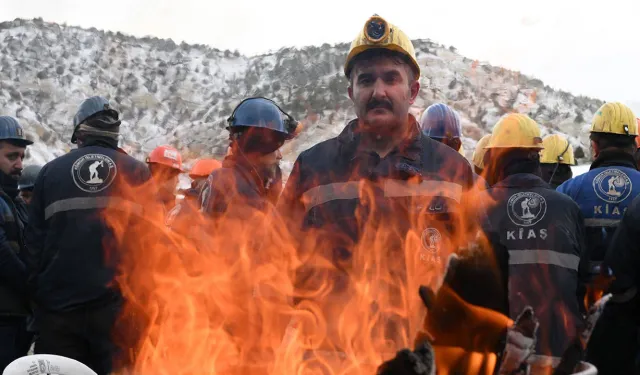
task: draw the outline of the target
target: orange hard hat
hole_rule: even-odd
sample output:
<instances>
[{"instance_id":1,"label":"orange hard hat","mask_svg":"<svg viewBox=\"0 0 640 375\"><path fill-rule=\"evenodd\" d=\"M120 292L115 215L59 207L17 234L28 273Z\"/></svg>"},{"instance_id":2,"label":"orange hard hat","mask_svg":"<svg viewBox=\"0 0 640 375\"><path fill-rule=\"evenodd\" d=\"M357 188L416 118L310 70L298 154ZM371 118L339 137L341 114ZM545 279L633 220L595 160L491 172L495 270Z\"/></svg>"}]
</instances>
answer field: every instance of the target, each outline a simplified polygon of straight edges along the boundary
<instances>
[{"instance_id":1,"label":"orange hard hat","mask_svg":"<svg viewBox=\"0 0 640 375\"><path fill-rule=\"evenodd\" d=\"M163 145L154 149L149 155L146 160L147 163L155 163L167 166L182 171L182 159L181 155L177 149L171 146L167 145Z\"/></svg>"},{"instance_id":2,"label":"orange hard hat","mask_svg":"<svg viewBox=\"0 0 640 375\"><path fill-rule=\"evenodd\" d=\"M212 171L221 167L221 162L215 159L200 159L195 162L188 175L193 179L201 177L206 177L210 175Z\"/></svg>"}]
</instances>

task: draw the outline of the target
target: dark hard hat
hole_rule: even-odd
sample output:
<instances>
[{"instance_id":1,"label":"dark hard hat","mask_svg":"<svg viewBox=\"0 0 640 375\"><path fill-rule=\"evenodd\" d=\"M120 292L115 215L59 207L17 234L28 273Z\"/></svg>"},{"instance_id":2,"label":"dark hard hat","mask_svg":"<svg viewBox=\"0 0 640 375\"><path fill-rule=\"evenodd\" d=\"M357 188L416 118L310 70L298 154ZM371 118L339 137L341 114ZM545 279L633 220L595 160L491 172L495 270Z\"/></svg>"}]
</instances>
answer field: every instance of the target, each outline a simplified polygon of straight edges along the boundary
<instances>
[{"instance_id":1,"label":"dark hard hat","mask_svg":"<svg viewBox=\"0 0 640 375\"><path fill-rule=\"evenodd\" d=\"M282 134L288 138L295 136L296 128L299 124L294 119L271 100L261 97L252 97L244 100L235 108L232 114L228 119L228 130L232 132L237 131L242 131L245 127L262 128L274 131Z\"/></svg>"},{"instance_id":2,"label":"dark hard hat","mask_svg":"<svg viewBox=\"0 0 640 375\"><path fill-rule=\"evenodd\" d=\"M426 109L421 119L420 124L422 130L425 135L431 138L436 138L440 139L449 138L460 138L462 134L462 130L459 116L456 111L445 104L439 103L432 105Z\"/></svg>"},{"instance_id":3,"label":"dark hard hat","mask_svg":"<svg viewBox=\"0 0 640 375\"><path fill-rule=\"evenodd\" d=\"M71 142L76 144L76 132L79 126L84 123L88 119L102 112L108 111L115 120L114 126L118 120L118 113L115 109L111 108L108 100L99 96L93 96L83 101L80 106L73 120L74 130L72 136Z\"/></svg>"},{"instance_id":4,"label":"dark hard hat","mask_svg":"<svg viewBox=\"0 0 640 375\"><path fill-rule=\"evenodd\" d=\"M22 127L16 119L12 117L8 116L0 116L0 140L6 140L16 144L23 147L33 144L33 142L25 138L24 131Z\"/></svg>"},{"instance_id":5,"label":"dark hard hat","mask_svg":"<svg viewBox=\"0 0 640 375\"><path fill-rule=\"evenodd\" d=\"M24 168L22 172L21 176L18 182L18 190L24 190L33 189L36 180L38 175L42 168L42 166L38 165L31 165Z\"/></svg>"}]
</instances>

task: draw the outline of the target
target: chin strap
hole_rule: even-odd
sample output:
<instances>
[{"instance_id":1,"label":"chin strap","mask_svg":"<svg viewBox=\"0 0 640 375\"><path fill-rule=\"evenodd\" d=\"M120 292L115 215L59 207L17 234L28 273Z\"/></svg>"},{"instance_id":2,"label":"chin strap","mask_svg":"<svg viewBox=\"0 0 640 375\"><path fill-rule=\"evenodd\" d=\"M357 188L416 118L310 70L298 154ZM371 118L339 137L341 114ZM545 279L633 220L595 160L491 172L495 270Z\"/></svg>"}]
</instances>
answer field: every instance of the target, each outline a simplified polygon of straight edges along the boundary
<instances>
[{"instance_id":1,"label":"chin strap","mask_svg":"<svg viewBox=\"0 0 640 375\"><path fill-rule=\"evenodd\" d=\"M558 161L555 165L553 172L548 182L550 184L558 169L560 164L564 159L563 155L568 151L569 146L569 142L567 140L567 145L563 151L563 152L558 155L557 157L557 161Z\"/></svg>"}]
</instances>

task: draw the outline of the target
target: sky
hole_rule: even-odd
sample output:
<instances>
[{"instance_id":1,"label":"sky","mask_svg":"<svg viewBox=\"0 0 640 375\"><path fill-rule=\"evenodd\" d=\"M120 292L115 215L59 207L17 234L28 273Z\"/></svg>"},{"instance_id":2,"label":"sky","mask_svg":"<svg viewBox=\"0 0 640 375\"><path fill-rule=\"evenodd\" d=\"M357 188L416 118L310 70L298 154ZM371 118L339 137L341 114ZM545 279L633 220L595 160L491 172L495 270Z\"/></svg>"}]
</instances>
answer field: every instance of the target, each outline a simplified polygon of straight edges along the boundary
<instances>
[{"instance_id":1,"label":"sky","mask_svg":"<svg viewBox=\"0 0 640 375\"><path fill-rule=\"evenodd\" d=\"M352 41L369 17L375 12L400 28L412 39L427 38L447 46L455 46L462 55L537 77L554 88L609 101L621 101L631 105L640 116L640 0L540 0L532 1L510 0L414 0L410 1L346 0L301 1L287 0L252 1L248 0L110 0L103 2L80 0L0 0L0 20L41 17L46 21L122 32L138 36L148 35L172 39L176 42L201 43L223 50L237 50L248 55L260 54L283 47L329 44Z\"/></svg>"}]
</instances>

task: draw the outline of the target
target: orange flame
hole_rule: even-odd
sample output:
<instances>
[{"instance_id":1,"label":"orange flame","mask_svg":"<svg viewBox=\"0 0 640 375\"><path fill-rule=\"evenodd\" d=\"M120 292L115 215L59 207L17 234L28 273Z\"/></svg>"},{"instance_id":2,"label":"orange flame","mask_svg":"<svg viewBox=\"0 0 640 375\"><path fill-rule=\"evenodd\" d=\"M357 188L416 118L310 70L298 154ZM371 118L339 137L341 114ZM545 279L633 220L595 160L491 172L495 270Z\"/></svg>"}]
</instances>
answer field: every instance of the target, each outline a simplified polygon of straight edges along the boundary
<instances>
[{"instance_id":1,"label":"orange flame","mask_svg":"<svg viewBox=\"0 0 640 375\"><path fill-rule=\"evenodd\" d=\"M194 228L188 233L198 233L198 238L184 237L166 227L163 208L148 194L149 186L127 187L121 193L144 207L142 216L135 207L120 207L117 213L106 211L105 218L119 240L122 262L117 282L128 302L116 329L118 343L128 350L119 363L120 372L138 374L326 374L337 375L374 374L377 366L403 348L410 347L423 326L426 310L418 296L419 285L428 285L437 291L442 285L446 256L477 237L478 229L470 211L455 216L454 227L461 228L452 239L443 237L438 251L425 247L424 227L441 225L429 221L424 197L408 197L409 204L423 209L415 212L403 210L378 215L379 220L364 220L357 214L363 229L358 243L348 245L352 255L344 262L335 260L327 244L326 233L310 231L299 239L294 238L282 218L273 209L262 212L239 205L231 206L224 217L211 221L195 211L189 221ZM486 353L479 356L465 357L464 366L471 373L490 373L497 359L490 351L494 349L497 336L511 321L497 313L471 306L445 288L437 295L449 305L458 307L457 320L450 321L449 332L436 329L437 359L440 363L438 373L446 373L450 363L452 371L460 366L459 350L471 350ZM372 191L363 184L360 191L361 201L373 203ZM398 214L407 219L401 227L397 222Z\"/></svg>"}]
</instances>

